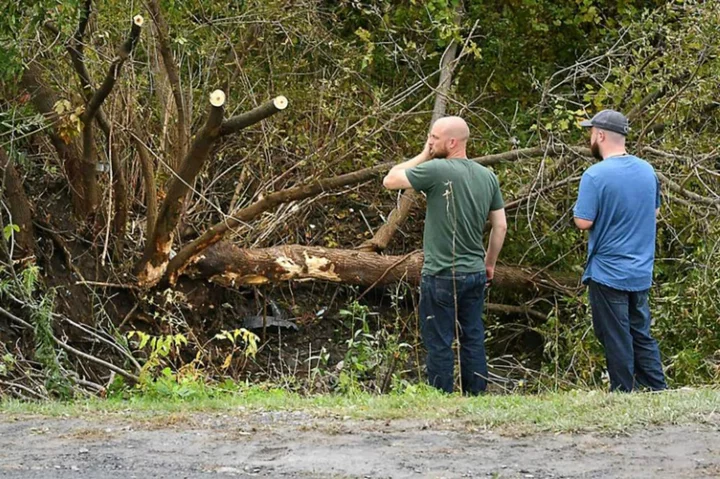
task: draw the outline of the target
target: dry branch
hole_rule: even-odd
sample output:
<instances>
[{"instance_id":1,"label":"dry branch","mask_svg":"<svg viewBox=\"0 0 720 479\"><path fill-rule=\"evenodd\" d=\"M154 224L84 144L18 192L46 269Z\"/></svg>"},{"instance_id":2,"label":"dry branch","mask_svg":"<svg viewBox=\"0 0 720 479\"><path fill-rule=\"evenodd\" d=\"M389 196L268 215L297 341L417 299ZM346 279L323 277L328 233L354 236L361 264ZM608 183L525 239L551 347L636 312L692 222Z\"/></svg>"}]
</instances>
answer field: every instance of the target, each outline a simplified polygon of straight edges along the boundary
<instances>
[{"instance_id":1,"label":"dry branch","mask_svg":"<svg viewBox=\"0 0 720 479\"><path fill-rule=\"evenodd\" d=\"M709 198L702 196L683 187L666 176L662 173L658 172L656 174L662 183L666 184L669 189L686 197L696 202L710 206L720 207L720 198Z\"/></svg>"},{"instance_id":2,"label":"dry branch","mask_svg":"<svg viewBox=\"0 0 720 479\"><path fill-rule=\"evenodd\" d=\"M77 356L102 366L120 375L133 382L138 382L139 378L135 375L126 371L121 368L101 359L76 349L62 341L53 334L52 338L59 347ZM33 328L29 323L0 307L0 313L12 321L25 328L33 330Z\"/></svg>"}]
</instances>

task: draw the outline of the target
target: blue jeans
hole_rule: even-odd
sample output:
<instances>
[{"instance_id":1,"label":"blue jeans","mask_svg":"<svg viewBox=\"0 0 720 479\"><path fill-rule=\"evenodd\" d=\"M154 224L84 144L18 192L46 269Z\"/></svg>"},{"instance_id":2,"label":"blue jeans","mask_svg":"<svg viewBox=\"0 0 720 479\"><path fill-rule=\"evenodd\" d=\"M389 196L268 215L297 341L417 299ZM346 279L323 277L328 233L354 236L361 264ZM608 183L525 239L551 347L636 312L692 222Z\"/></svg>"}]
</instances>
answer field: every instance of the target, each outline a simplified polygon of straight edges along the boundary
<instances>
[{"instance_id":1,"label":"blue jeans","mask_svg":"<svg viewBox=\"0 0 720 479\"><path fill-rule=\"evenodd\" d=\"M419 310L422 338L427 351L427 366L428 380L431 385L448 393L453 392L454 380L454 357L452 346L456 331L456 305L460 348L460 366L462 391L467 394L476 395L486 390L487 381L487 366L484 343L484 325L482 319L486 281L486 276L484 272L478 273L456 273L454 281L452 273L445 275L422 275Z\"/></svg>"},{"instance_id":2,"label":"blue jeans","mask_svg":"<svg viewBox=\"0 0 720 479\"><path fill-rule=\"evenodd\" d=\"M648 300L648 290L636 292L621 291L590 280L588 284L594 331L605 350L608 371L612 391L630 392L641 386L654 390L667 389L666 385L657 342L650 335L651 318Z\"/></svg>"}]
</instances>

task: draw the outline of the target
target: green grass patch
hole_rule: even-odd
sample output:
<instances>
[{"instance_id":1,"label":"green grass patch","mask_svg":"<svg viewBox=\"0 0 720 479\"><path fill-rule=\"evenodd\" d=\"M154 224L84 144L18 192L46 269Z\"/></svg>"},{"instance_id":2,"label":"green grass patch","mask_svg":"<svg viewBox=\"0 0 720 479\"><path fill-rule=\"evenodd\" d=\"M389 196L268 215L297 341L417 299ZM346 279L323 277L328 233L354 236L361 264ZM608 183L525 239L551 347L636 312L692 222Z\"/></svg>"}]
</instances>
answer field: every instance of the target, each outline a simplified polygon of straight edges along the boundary
<instances>
[{"instance_id":1,"label":"green grass patch","mask_svg":"<svg viewBox=\"0 0 720 479\"><path fill-rule=\"evenodd\" d=\"M191 399L162 399L134 396L128 399L116 399L63 402L26 403L11 400L0 403L0 411L10 415L66 416L83 418L130 414L139 419L158 418L216 412L238 415L245 415L265 411L302 411L319 418L347 417L358 420L414 420L458 424L481 429L508 429L523 433L547 431L554 432L596 431L621 432L645 425L700 424L720 425L720 390L712 388L670 391L659 393L613 394L597 391L575 391L537 395L484 396L475 398L443 395L427 387L412 387L400 394L374 395L361 393L353 395L323 395L305 396L279 389L252 387L219 396Z\"/></svg>"}]
</instances>

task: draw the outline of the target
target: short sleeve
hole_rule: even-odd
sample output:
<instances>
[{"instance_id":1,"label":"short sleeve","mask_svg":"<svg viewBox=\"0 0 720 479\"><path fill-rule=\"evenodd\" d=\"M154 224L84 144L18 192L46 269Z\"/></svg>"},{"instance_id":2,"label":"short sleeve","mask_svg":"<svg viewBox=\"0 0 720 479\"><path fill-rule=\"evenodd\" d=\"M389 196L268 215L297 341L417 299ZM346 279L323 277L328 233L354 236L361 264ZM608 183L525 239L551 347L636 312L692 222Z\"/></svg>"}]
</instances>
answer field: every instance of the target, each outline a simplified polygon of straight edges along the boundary
<instances>
[{"instance_id":1,"label":"short sleeve","mask_svg":"<svg viewBox=\"0 0 720 479\"><path fill-rule=\"evenodd\" d=\"M504 202L497 177L493 173L493 185L494 189L493 194L491 201L490 207L490 211L498 210L504 208Z\"/></svg>"},{"instance_id":2,"label":"short sleeve","mask_svg":"<svg viewBox=\"0 0 720 479\"><path fill-rule=\"evenodd\" d=\"M656 196L655 207L656 209L660 208L661 204L661 191L659 179L656 175Z\"/></svg>"},{"instance_id":3,"label":"short sleeve","mask_svg":"<svg viewBox=\"0 0 720 479\"><path fill-rule=\"evenodd\" d=\"M429 191L435 184L438 178L438 164L436 160L432 160L420 164L412 168L406 170L407 177L413 189L417 191Z\"/></svg>"},{"instance_id":4,"label":"short sleeve","mask_svg":"<svg viewBox=\"0 0 720 479\"><path fill-rule=\"evenodd\" d=\"M590 221L595 221L598 212L599 202L599 195L593 179L587 172L582 175L579 189L578 198L573 211L576 218L582 219Z\"/></svg>"}]
</instances>

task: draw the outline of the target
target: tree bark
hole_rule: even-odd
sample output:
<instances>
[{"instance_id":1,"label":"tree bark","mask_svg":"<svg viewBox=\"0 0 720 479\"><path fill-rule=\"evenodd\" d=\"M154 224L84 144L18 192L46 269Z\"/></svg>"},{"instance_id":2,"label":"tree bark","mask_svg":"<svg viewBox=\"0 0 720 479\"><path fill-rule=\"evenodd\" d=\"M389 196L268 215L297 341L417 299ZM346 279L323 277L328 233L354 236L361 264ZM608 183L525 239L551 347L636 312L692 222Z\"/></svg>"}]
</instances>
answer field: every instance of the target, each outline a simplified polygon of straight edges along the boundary
<instances>
[{"instance_id":1,"label":"tree bark","mask_svg":"<svg viewBox=\"0 0 720 479\"><path fill-rule=\"evenodd\" d=\"M75 142L65 143L54 130L49 130L49 138L56 151L65 175L68 181L74 213L78 217L85 217L89 213L86 208L87 204L87 194L82 178L81 153ZM31 100L36 110L47 118L50 123L57 121L58 117L53 106L59 101L54 92L43 83L42 76L36 63L30 63L22 74L21 83L31 96Z\"/></svg>"},{"instance_id":2,"label":"tree bark","mask_svg":"<svg viewBox=\"0 0 720 479\"><path fill-rule=\"evenodd\" d=\"M20 230L14 233L19 250L16 257L28 256L33 254L35 247L35 239L34 230L32 222L32 205L25 192L23 185L23 181L13 163L8 157L4 149L0 148L0 196L4 196L7 200L11 216L9 224L16 225Z\"/></svg>"},{"instance_id":3,"label":"tree bark","mask_svg":"<svg viewBox=\"0 0 720 479\"><path fill-rule=\"evenodd\" d=\"M189 276L206 278L215 283L231 286L253 285L271 282L314 280L320 280L362 286L374 286L406 281L412 284L419 284L423 260L422 251L416 251L404 256L386 256L361 251L290 245L260 249L243 249L226 242L221 242L206 250L188 270ZM512 266L498 266L492 285L505 289L524 291L539 289L571 293L580 287L580 278L573 274L548 273L531 268Z\"/></svg>"}]
</instances>

